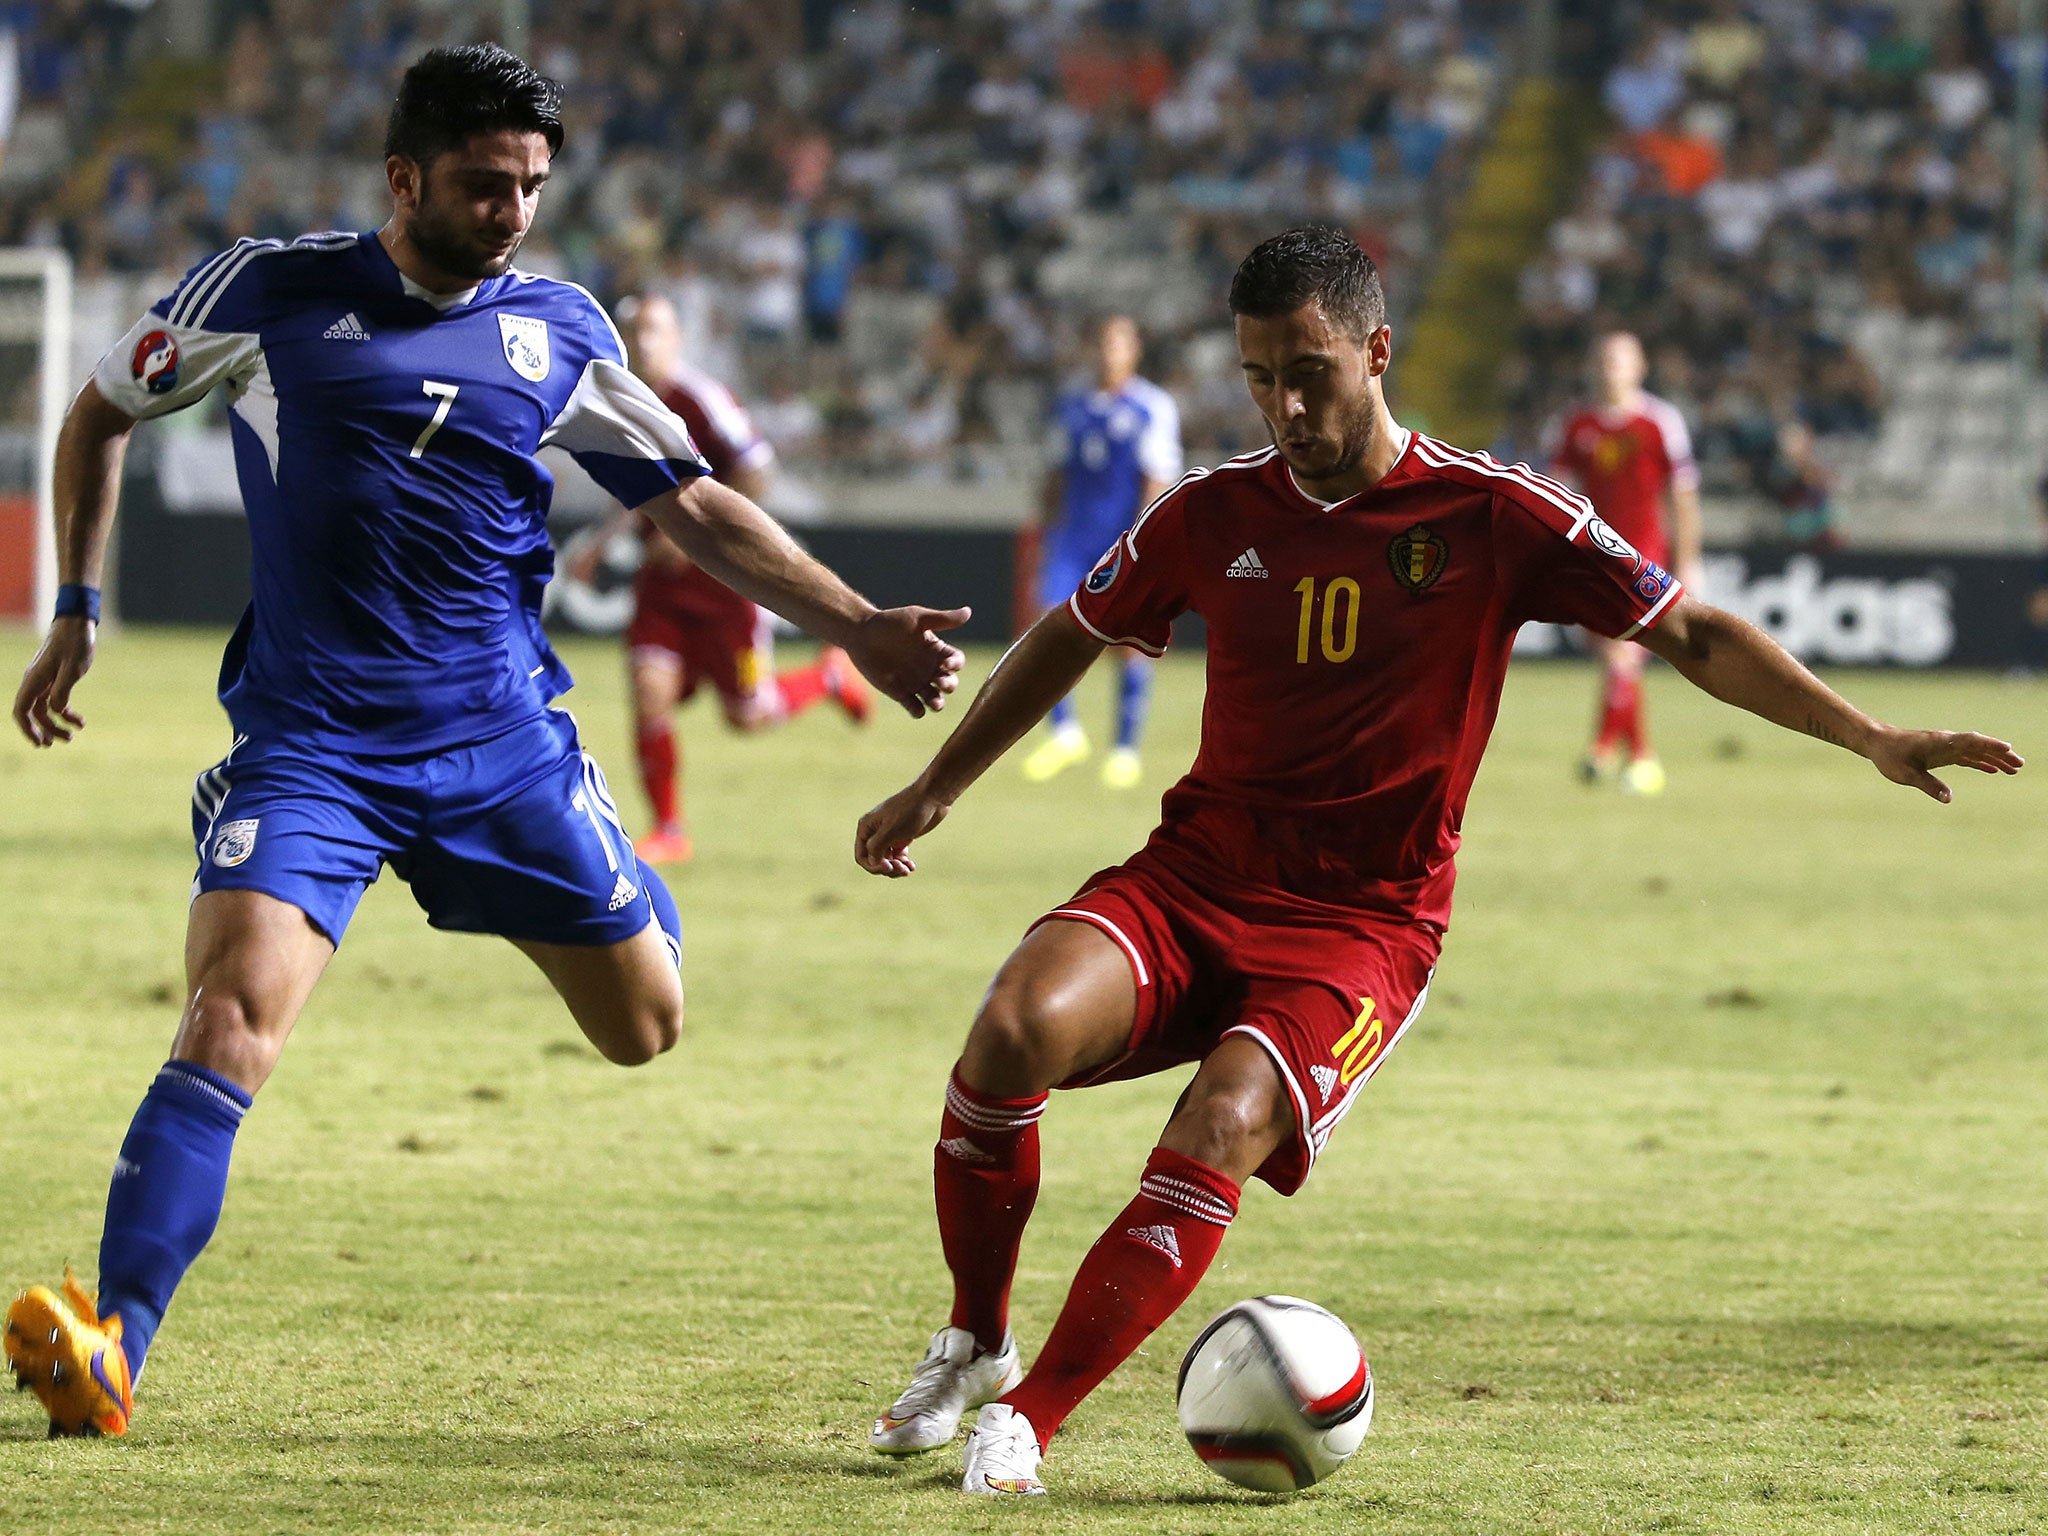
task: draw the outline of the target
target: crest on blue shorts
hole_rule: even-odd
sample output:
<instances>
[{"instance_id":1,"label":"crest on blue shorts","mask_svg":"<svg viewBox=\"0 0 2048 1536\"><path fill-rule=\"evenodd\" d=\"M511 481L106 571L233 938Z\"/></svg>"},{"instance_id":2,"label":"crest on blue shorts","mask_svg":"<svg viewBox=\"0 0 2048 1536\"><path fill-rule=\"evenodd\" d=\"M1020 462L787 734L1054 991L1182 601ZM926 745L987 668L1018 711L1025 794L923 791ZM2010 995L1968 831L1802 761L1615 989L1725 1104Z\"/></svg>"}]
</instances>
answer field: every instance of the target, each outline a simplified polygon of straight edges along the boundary
<instances>
[{"instance_id":1,"label":"crest on blue shorts","mask_svg":"<svg viewBox=\"0 0 2048 1536\"><path fill-rule=\"evenodd\" d=\"M513 370L527 380L538 383L546 378L550 369L550 351L547 323L539 318L502 313L498 317L505 356Z\"/></svg>"},{"instance_id":2,"label":"crest on blue shorts","mask_svg":"<svg viewBox=\"0 0 2048 1536\"><path fill-rule=\"evenodd\" d=\"M213 844L212 861L217 867L230 868L241 865L251 856L256 841L260 818L251 818L226 823L217 830Z\"/></svg>"}]
</instances>

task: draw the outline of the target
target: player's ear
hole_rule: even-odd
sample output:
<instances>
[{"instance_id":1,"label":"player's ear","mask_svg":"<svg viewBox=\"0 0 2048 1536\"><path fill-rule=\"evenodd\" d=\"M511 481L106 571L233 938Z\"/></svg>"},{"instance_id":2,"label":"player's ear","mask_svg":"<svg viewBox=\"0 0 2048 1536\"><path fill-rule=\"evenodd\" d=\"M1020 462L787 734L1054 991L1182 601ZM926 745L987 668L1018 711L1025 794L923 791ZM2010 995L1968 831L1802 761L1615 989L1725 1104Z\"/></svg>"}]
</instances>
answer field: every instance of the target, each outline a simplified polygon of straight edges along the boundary
<instances>
[{"instance_id":1,"label":"player's ear","mask_svg":"<svg viewBox=\"0 0 2048 1536\"><path fill-rule=\"evenodd\" d=\"M1378 377L1384 374L1391 362L1391 327L1383 324L1370 334L1366 341L1366 350L1369 376Z\"/></svg>"},{"instance_id":2,"label":"player's ear","mask_svg":"<svg viewBox=\"0 0 2048 1536\"><path fill-rule=\"evenodd\" d=\"M395 202L402 209L409 211L417 208L420 199L421 187L420 167L417 162L405 155L393 154L386 157L387 181Z\"/></svg>"}]
</instances>

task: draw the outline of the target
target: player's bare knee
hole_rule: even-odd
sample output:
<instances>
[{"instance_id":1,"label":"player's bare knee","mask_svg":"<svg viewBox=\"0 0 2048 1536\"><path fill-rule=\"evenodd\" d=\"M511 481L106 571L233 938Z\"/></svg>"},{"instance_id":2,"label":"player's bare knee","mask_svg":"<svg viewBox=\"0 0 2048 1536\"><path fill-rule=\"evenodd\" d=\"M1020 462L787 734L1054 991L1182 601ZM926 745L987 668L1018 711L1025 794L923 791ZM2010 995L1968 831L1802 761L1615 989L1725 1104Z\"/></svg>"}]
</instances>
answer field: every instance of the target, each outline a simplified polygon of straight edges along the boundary
<instances>
[{"instance_id":1,"label":"player's bare knee","mask_svg":"<svg viewBox=\"0 0 2048 1536\"><path fill-rule=\"evenodd\" d=\"M1266 1082L1253 1078L1208 1078L1198 1075L1170 1121L1164 1143L1185 1155L1216 1168L1230 1170L1255 1168L1292 1130L1291 1111Z\"/></svg>"},{"instance_id":2,"label":"player's bare knee","mask_svg":"<svg viewBox=\"0 0 2048 1536\"><path fill-rule=\"evenodd\" d=\"M645 1065L675 1047L681 1037L683 1018L683 1000L679 990L674 998L645 1002L634 1008L614 1028L593 1036L593 1042L608 1061L620 1066L633 1067Z\"/></svg>"},{"instance_id":3,"label":"player's bare knee","mask_svg":"<svg viewBox=\"0 0 2048 1536\"><path fill-rule=\"evenodd\" d=\"M284 1042L283 1021L269 1016L249 989L203 981L194 988L181 1020L172 1053L180 1059L193 1061L252 1089L263 1082L275 1066Z\"/></svg>"},{"instance_id":4,"label":"player's bare knee","mask_svg":"<svg viewBox=\"0 0 2048 1536\"><path fill-rule=\"evenodd\" d=\"M961 1068L970 1085L984 1092L1019 1096L1044 1091L1060 1078L1059 1009L1048 989L1028 983L1007 984L999 977L978 1014L962 1053Z\"/></svg>"}]
</instances>

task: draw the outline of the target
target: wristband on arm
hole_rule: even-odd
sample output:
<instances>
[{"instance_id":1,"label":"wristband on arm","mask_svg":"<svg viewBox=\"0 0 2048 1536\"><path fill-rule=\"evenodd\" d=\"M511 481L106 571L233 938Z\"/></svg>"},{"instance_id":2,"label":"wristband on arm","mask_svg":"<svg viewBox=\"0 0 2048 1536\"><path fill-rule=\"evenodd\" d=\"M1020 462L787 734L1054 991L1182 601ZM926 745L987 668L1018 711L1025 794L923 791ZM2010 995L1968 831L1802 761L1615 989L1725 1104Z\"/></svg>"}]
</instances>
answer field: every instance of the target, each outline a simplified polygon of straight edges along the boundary
<instances>
[{"instance_id":1,"label":"wristband on arm","mask_svg":"<svg viewBox=\"0 0 2048 1536\"><path fill-rule=\"evenodd\" d=\"M98 623L101 613L101 591L96 587L83 584L63 584L58 589L53 618L82 615L90 621Z\"/></svg>"}]
</instances>

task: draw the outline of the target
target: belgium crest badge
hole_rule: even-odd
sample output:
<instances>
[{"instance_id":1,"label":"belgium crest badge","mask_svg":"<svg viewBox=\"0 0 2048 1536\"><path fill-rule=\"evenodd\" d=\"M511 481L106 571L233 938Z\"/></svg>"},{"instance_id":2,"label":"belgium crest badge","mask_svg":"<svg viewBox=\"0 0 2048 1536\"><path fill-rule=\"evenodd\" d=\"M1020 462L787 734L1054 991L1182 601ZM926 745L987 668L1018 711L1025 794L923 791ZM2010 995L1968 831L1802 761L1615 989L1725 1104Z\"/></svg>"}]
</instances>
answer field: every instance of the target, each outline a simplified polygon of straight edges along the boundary
<instances>
[{"instance_id":1,"label":"belgium crest badge","mask_svg":"<svg viewBox=\"0 0 2048 1536\"><path fill-rule=\"evenodd\" d=\"M1388 550L1390 566L1396 581L1411 594L1419 594L1434 585L1443 573L1448 561L1448 543L1425 525L1418 524L1391 540Z\"/></svg>"}]
</instances>

